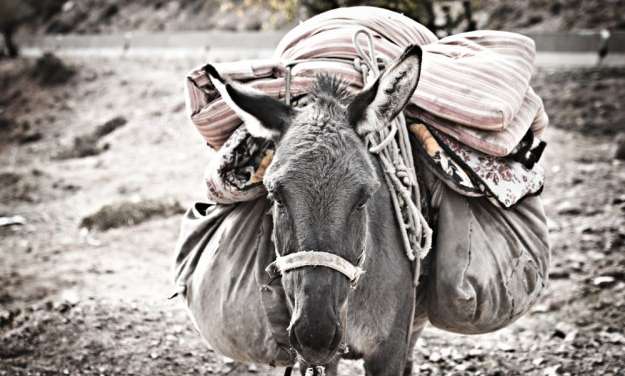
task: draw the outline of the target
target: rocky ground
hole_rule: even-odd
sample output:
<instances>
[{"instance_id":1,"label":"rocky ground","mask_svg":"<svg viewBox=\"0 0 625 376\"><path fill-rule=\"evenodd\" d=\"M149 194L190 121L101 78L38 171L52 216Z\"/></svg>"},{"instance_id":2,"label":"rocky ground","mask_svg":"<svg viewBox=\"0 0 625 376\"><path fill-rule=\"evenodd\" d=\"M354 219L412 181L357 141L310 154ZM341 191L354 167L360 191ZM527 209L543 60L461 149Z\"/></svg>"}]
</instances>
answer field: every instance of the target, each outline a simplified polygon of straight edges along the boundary
<instances>
[{"instance_id":1,"label":"rocky ground","mask_svg":"<svg viewBox=\"0 0 625 376\"><path fill-rule=\"evenodd\" d=\"M0 61L0 375L115 374L157 375L218 374L222 375L279 374L281 370L235 364L208 350L198 337L179 302L167 299L171 289L169 264L182 208L203 197L202 170L209 156L198 135L186 121L181 87L185 72L202 61L141 59L89 59L72 59L52 82L43 70L55 61L38 66L32 60ZM534 84L544 99L553 124L544 136L549 143L544 160L549 178L543 195L549 216L553 251L550 288L530 313L510 327L490 335L462 336L428 328L415 349L417 369L422 375L625 375L625 163L614 159L616 135L625 130L622 96L625 92L625 72L605 69L577 71L540 71ZM362 375L359 362L345 362L341 367L342 374Z\"/></svg>"}]
</instances>

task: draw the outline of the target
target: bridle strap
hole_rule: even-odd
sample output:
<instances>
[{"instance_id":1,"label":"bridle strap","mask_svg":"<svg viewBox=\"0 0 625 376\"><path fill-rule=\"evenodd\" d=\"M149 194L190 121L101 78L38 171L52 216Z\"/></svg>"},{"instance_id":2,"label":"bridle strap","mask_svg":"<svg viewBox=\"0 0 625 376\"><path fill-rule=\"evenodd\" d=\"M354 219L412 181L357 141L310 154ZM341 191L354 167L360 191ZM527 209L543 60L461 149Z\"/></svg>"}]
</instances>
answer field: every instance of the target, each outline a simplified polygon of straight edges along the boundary
<instances>
[{"instance_id":1,"label":"bridle strap","mask_svg":"<svg viewBox=\"0 0 625 376\"><path fill-rule=\"evenodd\" d=\"M328 252L316 251L299 251L283 256L278 256L275 261L268 266L268 271L272 269L278 271L283 274L291 270L306 267L312 267L321 266L333 269L341 273L347 277L354 286L364 271L360 266L356 266L347 260L337 255Z\"/></svg>"}]
</instances>

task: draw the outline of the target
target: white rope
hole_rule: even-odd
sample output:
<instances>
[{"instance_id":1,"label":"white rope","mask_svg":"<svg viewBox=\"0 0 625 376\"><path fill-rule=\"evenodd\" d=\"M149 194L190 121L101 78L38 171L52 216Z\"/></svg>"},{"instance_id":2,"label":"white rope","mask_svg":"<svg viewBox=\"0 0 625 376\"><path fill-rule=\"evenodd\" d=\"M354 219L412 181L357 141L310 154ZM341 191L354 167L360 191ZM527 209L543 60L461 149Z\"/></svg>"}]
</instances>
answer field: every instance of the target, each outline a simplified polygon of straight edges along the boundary
<instances>
[{"instance_id":1,"label":"white rope","mask_svg":"<svg viewBox=\"0 0 625 376\"><path fill-rule=\"evenodd\" d=\"M401 113L388 127L367 136L367 140L370 145L369 151L377 155L381 162L384 170L384 177L389 189L394 209L399 225L406 256L417 264L415 268L415 283L418 283L418 274L420 270L420 260L426 257L431 248L432 240L432 231L422 213L420 194L409 137L404 115ZM364 86L376 79L380 74L376 58L373 38L369 30L361 29L354 33L353 44L359 55L354 61L355 68L362 73ZM365 35L369 51L364 51L358 40L360 35Z\"/></svg>"},{"instance_id":2,"label":"white rope","mask_svg":"<svg viewBox=\"0 0 625 376\"><path fill-rule=\"evenodd\" d=\"M307 267L323 266L337 271L344 275L349 279L353 286L357 284L360 277L364 272L361 266L362 260L357 267L347 260L330 252L316 251L302 251L294 252L285 256L277 256L273 264L282 275L290 270Z\"/></svg>"}]
</instances>

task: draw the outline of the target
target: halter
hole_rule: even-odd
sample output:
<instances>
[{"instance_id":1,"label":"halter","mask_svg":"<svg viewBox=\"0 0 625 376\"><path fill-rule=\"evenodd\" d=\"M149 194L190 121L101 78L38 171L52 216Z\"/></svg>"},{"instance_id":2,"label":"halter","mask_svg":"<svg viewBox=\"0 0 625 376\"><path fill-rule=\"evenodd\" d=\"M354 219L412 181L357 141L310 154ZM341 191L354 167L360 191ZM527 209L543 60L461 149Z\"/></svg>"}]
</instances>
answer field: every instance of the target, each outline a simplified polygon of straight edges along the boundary
<instances>
[{"instance_id":1,"label":"halter","mask_svg":"<svg viewBox=\"0 0 625 376\"><path fill-rule=\"evenodd\" d=\"M353 288L355 288L361 275L365 272L362 267L365 260L365 250L363 249L357 265L354 265L344 258L332 253L328 252L310 250L294 252L284 256L279 255L276 249L276 260L269 265L266 269L268 273L273 275L276 272L283 274L291 270L307 267L314 267L321 266L329 268L339 272L349 279Z\"/></svg>"}]
</instances>

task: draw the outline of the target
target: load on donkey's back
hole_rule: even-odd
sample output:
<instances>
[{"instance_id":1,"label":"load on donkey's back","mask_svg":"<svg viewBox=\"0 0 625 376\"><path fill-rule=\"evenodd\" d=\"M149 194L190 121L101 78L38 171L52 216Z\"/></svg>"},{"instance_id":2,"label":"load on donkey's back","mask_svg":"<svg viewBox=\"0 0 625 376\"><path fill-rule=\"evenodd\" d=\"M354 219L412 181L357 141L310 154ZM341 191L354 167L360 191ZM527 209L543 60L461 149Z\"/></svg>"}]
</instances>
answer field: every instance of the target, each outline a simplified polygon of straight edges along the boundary
<instances>
[{"instance_id":1,"label":"load on donkey's back","mask_svg":"<svg viewBox=\"0 0 625 376\"><path fill-rule=\"evenodd\" d=\"M195 325L212 348L235 360L291 367L297 362L316 371L321 365L334 374L339 356L362 357L370 374L397 374L412 369L412 347L427 322L449 331L466 334L488 333L508 325L528 311L546 287L550 254L545 214L540 198L545 176L539 160L546 144L540 137L549 122L541 100L530 87L535 51L534 41L518 34L494 31L475 31L439 39L424 26L397 13L376 8L358 7L332 10L309 19L288 32L276 48L274 59L203 65L186 77L187 108L192 122L214 154L205 174L209 202L196 204L185 214L176 250L175 283Z\"/></svg>"}]
</instances>

